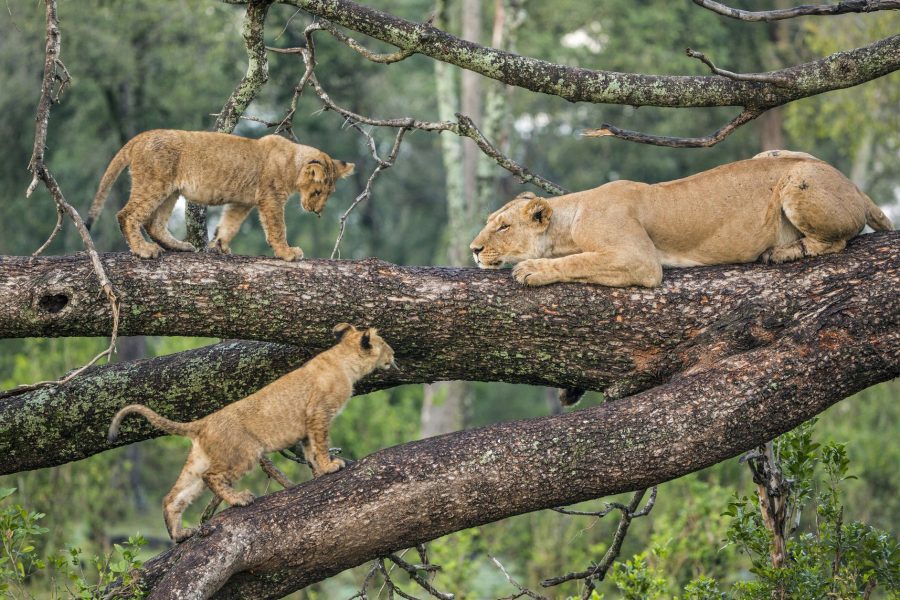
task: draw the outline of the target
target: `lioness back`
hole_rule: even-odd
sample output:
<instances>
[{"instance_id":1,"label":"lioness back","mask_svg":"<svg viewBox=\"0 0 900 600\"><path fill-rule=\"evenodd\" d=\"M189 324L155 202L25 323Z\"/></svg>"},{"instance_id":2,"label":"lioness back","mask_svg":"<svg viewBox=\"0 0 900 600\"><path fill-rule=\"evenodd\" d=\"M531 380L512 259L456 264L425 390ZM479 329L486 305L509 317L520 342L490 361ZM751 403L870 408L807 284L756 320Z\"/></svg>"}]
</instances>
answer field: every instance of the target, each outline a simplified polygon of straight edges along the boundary
<instances>
[{"instance_id":1,"label":"lioness back","mask_svg":"<svg viewBox=\"0 0 900 600\"><path fill-rule=\"evenodd\" d=\"M354 164L335 160L316 148L297 144L279 136L272 135L256 140L223 133L168 130L152 130L140 134L125 144L112 160L103 176L86 222L89 227L99 214L115 180L126 167L131 167L132 185L129 201L116 217L132 251L142 258L155 258L165 249L183 251L195 250L190 244L175 239L167 229L167 221L180 194L192 202L210 205L227 205L211 247L222 252L230 252L229 243L253 207L258 207L267 240L277 256L286 260L302 258L302 250L287 245L283 211L288 195L299 191L303 209L320 214L337 180L352 173ZM143 227L155 243L148 243L140 232Z\"/></svg>"},{"instance_id":2,"label":"lioness back","mask_svg":"<svg viewBox=\"0 0 900 600\"><path fill-rule=\"evenodd\" d=\"M560 281L582 281L614 286L641 285L651 287L662 282L662 267L680 267L756 261L781 262L840 251L867 224L876 230L892 229L891 223L875 204L837 169L805 153L777 151L722 166L678 180L655 184L621 181L548 200L526 192L490 216L485 227L470 245L477 264L483 268L498 268L504 264L514 264L513 276L521 283L538 286Z\"/></svg>"}]
</instances>

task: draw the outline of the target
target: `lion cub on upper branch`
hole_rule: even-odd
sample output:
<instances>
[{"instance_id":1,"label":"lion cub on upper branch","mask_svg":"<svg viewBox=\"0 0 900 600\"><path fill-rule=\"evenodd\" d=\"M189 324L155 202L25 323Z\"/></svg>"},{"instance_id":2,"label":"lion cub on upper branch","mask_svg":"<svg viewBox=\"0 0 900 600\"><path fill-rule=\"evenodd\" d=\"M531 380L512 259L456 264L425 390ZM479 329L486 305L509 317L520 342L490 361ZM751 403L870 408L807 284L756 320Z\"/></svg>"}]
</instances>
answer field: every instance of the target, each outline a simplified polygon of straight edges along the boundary
<instances>
[{"instance_id":1,"label":"lion cub on upper branch","mask_svg":"<svg viewBox=\"0 0 900 600\"><path fill-rule=\"evenodd\" d=\"M878 232L893 229L890 221L875 204L839 171L806 153L770 150L751 159L728 164L683 179L651 185L629 181L615 181L591 190L569 194L548 201L526 191L491 215L470 247L480 268L499 268L505 263L514 263L513 276L522 284L537 286L558 282L586 282L614 286L659 286L663 275L662 268L752 262L758 259L778 263L841 251L867 224Z\"/></svg>"},{"instance_id":2,"label":"lion cub on upper branch","mask_svg":"<svg viewBox=\"0 0 900 600\"><path fill-rule=\"evenodd\" d=\"M302 249L287 244L284 217L284 208L289 195L295 191L299 192L301 205L308 211L320 214L338 179L353 173L354 164L334 159L316 148L297 144L277 135L269 135L257 140L221 133L168 130L152 130L137 135L122 147L106 169L86 221L88 229L100 213L111 186L126 166L130 166L132 181L130 199L117 216L120 227L132 252L142 258L157 258L163 250L194 251L194 246L173 237L167 227L168 219L180 194L194 203L226 206L210 247L230 254L229 244L254 206L258 206L267 241L277 257L290 261L303 258ZM141 233L141 225L156 243L147 242Z\"/></svg>"},{"instance_id":3,"label":"lion cub on upper branch","mask_svg":"<svg viewBox=\"0 0 900 600\"><path fill-rule=\"evenodd\" d=\"M251 491L234 491L232 484L259 462L266 473L286 487L292 485L264 454L287 448L301 442L305 456L315 476L337 471L345 466L345 460L329 456L328 434L330 422L352 395L354 383L377 368L387 369L394 366L394 350L372 329L360 330L342 322L333 328L338 344L316 356L298 369L285 375L254 393L203 418L189 423L174 422L141 405L127 405L114 416L109 432L109 441L115 441L121 421L129 413L139 413L153 425L169 433L189 437L192 441L192 447L179 477L163 502L165 524L172 539L179 542L191 536L194 529L183 530L181 519L183 512L202 492L205 483L218 497L235 506L245 506L254 500Z\"/></svg>"}]
</instances>

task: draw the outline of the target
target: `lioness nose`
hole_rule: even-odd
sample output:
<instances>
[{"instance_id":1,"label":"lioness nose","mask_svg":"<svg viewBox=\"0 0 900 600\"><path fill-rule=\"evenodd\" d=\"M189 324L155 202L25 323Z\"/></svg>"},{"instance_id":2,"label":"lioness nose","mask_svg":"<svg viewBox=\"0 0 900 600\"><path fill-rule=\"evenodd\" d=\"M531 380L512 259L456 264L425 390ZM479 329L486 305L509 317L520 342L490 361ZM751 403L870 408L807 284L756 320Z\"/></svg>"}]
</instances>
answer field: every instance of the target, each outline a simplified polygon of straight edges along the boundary
<instances>
[{"instance_id":1,"label":"lioness nose","mask_svg":"<svg viewBox=\"0 0 900 600\"><path fill-rule=\"evenodd\" d=\"M472 250L473 254L477 255L482 251L484 247L483 246L479 246L471 245L470 248Z\"/></svg>"}]
</instances>

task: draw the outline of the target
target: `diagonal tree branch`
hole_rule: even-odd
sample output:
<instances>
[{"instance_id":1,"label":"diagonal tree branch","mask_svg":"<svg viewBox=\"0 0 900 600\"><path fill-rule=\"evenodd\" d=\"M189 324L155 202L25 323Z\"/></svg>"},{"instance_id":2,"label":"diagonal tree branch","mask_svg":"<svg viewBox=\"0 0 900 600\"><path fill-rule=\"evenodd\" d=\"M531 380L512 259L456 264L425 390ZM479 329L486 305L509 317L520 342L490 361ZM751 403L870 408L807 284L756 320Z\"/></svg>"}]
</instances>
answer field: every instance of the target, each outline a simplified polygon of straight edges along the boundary
<instances>
[{"instance_id":1,"label":"diagonal tree branch","mask_svg":"<svg viewBox=\"0 0 900 600\"><path fill-rule=\"evenodd\" d=\"M395 266L379 261L312 261L289 265L274 260L233 257L178 255L147 262L125 255L108 255L103 259L126 303L121 326L124 334L180 334L267 340L280 343L230 342L152 360L97 368L66 384L0 399L0 472L8 473L73 461L110 448L104 433L112 416L124 403L143 402L175 420L192 420L252 392L332 343L326 332L339 320L378 326L395 349L402 372L367 378L357 388L361 392L408 383L453 379L504 381L605 391L608 398L624 397L672 380L716 360L770 344L788 334L791 324L809 314L832 311L848 301L877 312L847 314L848 323L870 319L897 330L898 314L896 289L900 268L900 232L861 236L841 253L780 266L747 265L668 270L662 287L648 291L573 284L521 289L506 272ZM33 258L0 258L0 337L100 335L109 327L108 309L85 279L91 268L84 257ZM138 419L123 428L123 444L160 435ZM897 374L897 364L883 363L878 378Z\"/></svg>"},{"instance_id":2,"label":"diagonal tree branch","mask_svg":"<svg viewBox=\"0 0 900 600\"><path fill-rule=\"evenodd\" d=\"M441 436L382 450L342 471L259 499L247 508L225 510L205 524L200 534L146 564L142 576L152 598L246 597L275 598L373 558L465 528L517 514L651 486L738 455L790 429L848 395L900 372L900 330L897 326L900 299L883 287L888 313L867 319L855 294L836 294L816 308L796 314L781 337L766 345L721 358L638 395L569 414L507 423Z\"/></svg>"}]
</instances>

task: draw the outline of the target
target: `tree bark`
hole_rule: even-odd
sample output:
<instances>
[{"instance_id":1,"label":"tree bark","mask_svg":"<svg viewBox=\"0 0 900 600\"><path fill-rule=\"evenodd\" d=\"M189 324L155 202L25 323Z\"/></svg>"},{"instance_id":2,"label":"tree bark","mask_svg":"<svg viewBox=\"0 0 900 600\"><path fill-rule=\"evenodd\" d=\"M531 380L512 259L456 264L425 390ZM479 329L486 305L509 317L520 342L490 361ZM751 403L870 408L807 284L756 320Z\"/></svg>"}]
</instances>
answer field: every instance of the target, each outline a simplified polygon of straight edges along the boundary
<instances>
[{"instance_id":1,"label":"tree bark","mask_svg":"<svg viewBox=\"0 0 900 600\"><path fill-rule=\"evenodd\" d=\"M226 510L204 525L199 535L147 563L142 574L152 598L248 597L273 599L379 556L462 529L523 513L651 486L708 466L748 450L792 428L850 394L900 374L900 297L895 293L898 279L896 246L883 236L858 243L843 259L866 250L867 260L858 273L834 268L841 257L791 274L806 296L793 296L788 311L766 294L745 293L745 304L720 311L714 295L702 306L720 319L698 336L713 333L723 346L740 330L753 339L768 340L757 348L745 338L739 351L711 355L668 383L634 396L568 414L507 423L432 438L379 451L340 472L258 499L250 507ZM679 278L674 285L691 287L690 278ZM783 294L775 284L773 299ZM650 301L634 301L649 309ZM753 304L766 305L758 314Z\"/></svg>"},{"instance_id":2,"label":"tree bark","mask_svg":"<svg viewBox=\"0 0 900 600\"><path fill-rule=\"evenodd\" d=\"M131 402L147 403L170 418L190 421L253 391L332 343L329 331L339 320L378 326L395 349L403 372L366 378L358 392L408 383L458 379L508 382L599 390L612 399L646 390L727 357L772 344L790 334L797 320L821 311L832 313L847 302L856 308L842 313L849 331L873 324L896 334L900 232L857 237L842 253L779 266L745 265L670 270L659 289L618 289L582 284L562 284L539 288L520 288L505 271L394 266L380 261L304 261L295 265L262 258L178 255L147 262L125 254L104 255L103 262L123 300L120 330L123 335L193 335L268 340L279 344L231 341L198 350L131 364L96 367L62 387L43 388L0 400L0 471L7 473L59 464L106 450L105 432L114 411ZM91 265L83 255L49 258L0 257L0 337L102 335L109 329L109 308L93 287ZM137 419L122 430L124 444L159 434ZM884 380L896 375L896 360L871 375Z\"/></svg>"},{"instance_id":3,"label":"tree bark","mask_svg":"<svg viewBox=\"0 0 900 600\"><path fill-rule=\"evenodd\" d=\"M859 84L900 69L900 35L894 35L864 47L834 54L816 61L772 72L780 82L741 81L717 76L660 76L613 72L566 66L490 48L458 38L430 25L412 22L349 0L282 0L286 3L353 30L394 45L404 50L413 51L515 86L560 97L573 102L624 104L635 106L702 107L717 106L773 107L798 99ZM224 0L229 3L242 4L241 0Z\"/></svg>"}]
</instances>

